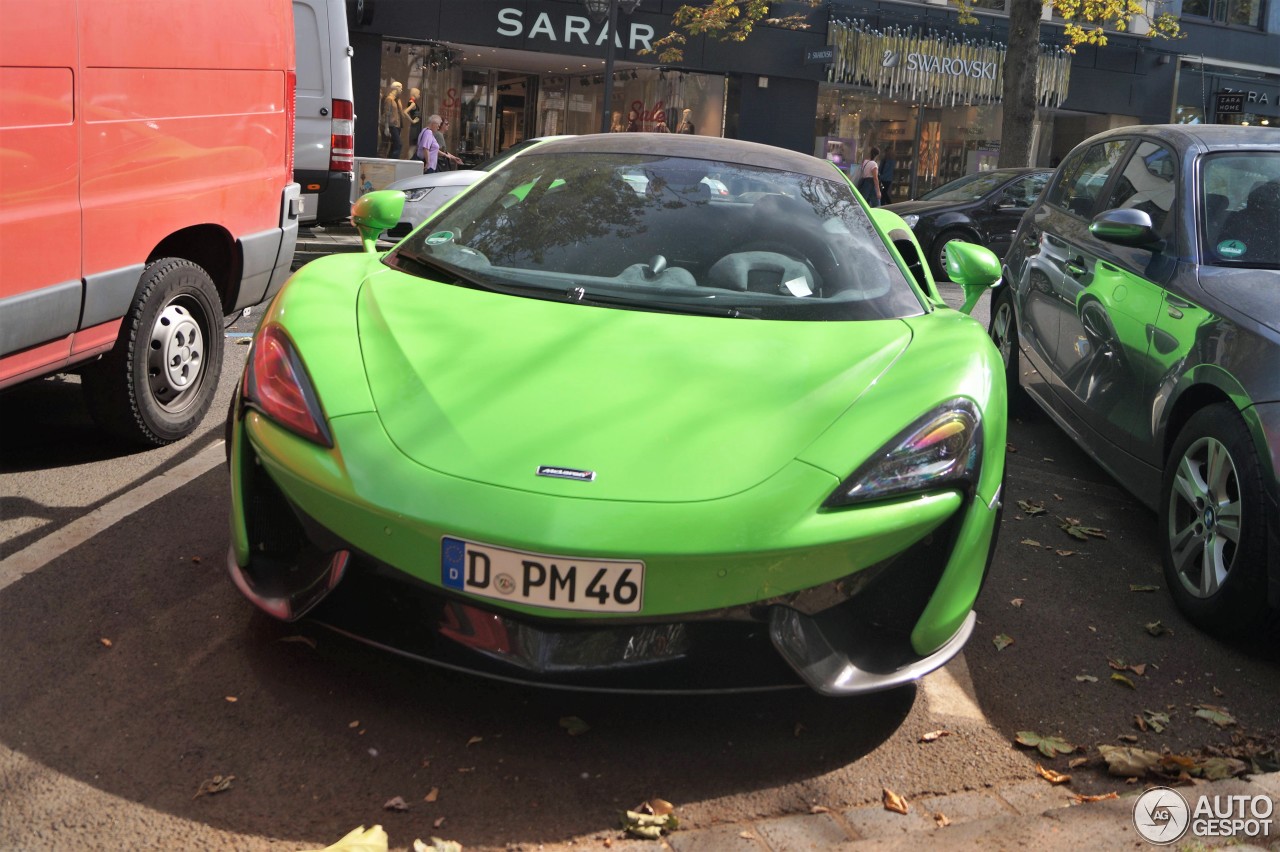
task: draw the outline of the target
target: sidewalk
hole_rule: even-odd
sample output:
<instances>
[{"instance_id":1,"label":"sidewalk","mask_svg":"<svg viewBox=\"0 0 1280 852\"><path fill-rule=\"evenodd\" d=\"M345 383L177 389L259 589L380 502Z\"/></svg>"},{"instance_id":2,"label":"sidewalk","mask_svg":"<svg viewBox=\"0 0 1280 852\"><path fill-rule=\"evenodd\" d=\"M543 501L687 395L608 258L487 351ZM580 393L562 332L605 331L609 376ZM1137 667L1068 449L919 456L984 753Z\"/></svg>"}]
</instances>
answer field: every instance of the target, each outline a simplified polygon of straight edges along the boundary
<instances>
[{"instance_id":1,"label":"sidewalk","mask_svg":"<svg viewBox=\"0 0 1280 852\"><path fill-rule=\"evenodd\" d=\"M1134 826L1134 805L1146 785L1136 785L1119 799L1073 805L1071 789L1034 779L990 791L958 793L913 801L906 816L886 810L879 804L808 815L799 815L673 832L660 844L639 840L614 841L609 848L615 852L639 852L661 848L682 852L797 852L804 850L938 850L1136 850L1159 848L1142 837ZM1268 796L1273 806L1256 837L1197 837L1195 821L1172 849L1195 849L1228 846L1236 850L1280 850L1280 772L1244 780L1235 779L1177 788L1194 812L1199 796L1218 797L1224 808L1227 796ZM576 849L586 845L579 839Z\"/></svg>"}]
</instances>

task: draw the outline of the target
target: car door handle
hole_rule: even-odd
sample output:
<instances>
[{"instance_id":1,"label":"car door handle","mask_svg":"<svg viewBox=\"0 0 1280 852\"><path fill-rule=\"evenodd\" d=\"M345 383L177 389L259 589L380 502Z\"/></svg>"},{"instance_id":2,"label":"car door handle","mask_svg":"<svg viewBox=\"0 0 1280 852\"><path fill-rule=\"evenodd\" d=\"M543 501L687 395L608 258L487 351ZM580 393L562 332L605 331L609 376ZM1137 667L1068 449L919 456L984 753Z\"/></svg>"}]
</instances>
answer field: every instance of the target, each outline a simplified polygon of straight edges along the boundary
<instances>
[{"instance_id":1,"label":"car door handle","mask_svg":"<svg viewBox=\"0 0 1280 852\"><path fill-rule=\"evenodd\" d=\"M1087 270L1084 266L1084 261L1082 257L1067 261L1064 265L1064 269L1069 276L1077 279L1082 277L1087 274Z\"/></svg>"}]
</instances>

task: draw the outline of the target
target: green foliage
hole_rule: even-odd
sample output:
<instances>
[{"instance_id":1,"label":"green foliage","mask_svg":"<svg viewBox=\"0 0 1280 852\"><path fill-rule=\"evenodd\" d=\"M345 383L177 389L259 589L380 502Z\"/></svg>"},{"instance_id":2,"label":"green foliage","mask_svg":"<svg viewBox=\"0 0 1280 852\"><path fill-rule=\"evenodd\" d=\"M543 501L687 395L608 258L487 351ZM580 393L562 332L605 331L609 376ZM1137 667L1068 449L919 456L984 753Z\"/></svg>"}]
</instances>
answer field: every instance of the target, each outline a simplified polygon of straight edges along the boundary
<instances>
[{"instance_id":1,"label":"green foliage","mask_svg":"<svg viewBox=\"0 0 1280 852\"><path fill-rule=\"evenodd\" d=\"M771 16L772 9L782 4L759 0L711 0L701 5L686 4L679 7L673 15L673 31L654 42L651 49L640 51L645 54L656 54L661 62L672 63L681 61L688 36L706 35L722 41L744 42L753 31L756 25L761 23L787 29L804 29L809 26L804 13L800 12ZM818 7L823 0L794 0L788 5Z\"/></svg>"}]
</instances>

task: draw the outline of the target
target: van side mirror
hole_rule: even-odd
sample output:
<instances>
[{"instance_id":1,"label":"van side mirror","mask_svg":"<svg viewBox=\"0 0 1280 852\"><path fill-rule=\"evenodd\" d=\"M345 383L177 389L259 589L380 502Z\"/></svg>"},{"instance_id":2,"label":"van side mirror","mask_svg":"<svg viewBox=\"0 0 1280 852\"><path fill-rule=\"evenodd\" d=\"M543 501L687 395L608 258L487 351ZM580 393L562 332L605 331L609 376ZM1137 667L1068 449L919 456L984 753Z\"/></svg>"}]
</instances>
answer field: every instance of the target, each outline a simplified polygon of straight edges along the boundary
<instances>
[{"instance_id":1,"label":"van side mirror","mask_svg":"<svg viewBox=\"0 0 1280 852\"><path fill-rule=\"evenodd\" d=\"M376 242L379 234L397 226L405 204L405 194L398 190L379 190L364 194L352 206L351 221L361 235L364 251L371 253L376 252Z\"/></svg>"},{"instance_id":2,"label":"van side mirror","mask_svg":"<svg viewBox=\"0 0 1280 852\"><path fill-rule=\"evenodd\" d=\"M982 294L992 286L999 282L1001 275L1000 261L992 251L976 244L958 241L951 241L946 244L944 261L947 274L951 281L961 286L965 294L965 301L959 310L967 314L971 313Z\"/></svg>"}]
</instances>

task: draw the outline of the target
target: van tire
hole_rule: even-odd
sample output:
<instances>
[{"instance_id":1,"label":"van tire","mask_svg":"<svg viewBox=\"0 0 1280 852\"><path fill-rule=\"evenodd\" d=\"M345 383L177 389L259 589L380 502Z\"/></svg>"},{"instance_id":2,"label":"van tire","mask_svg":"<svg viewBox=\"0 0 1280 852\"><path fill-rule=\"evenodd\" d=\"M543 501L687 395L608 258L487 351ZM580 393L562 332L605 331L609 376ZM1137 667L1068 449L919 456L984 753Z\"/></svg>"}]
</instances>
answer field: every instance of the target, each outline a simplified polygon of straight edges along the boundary
<instances>
[{"instance_id":1,"label":"van tire","mask_svg":"<svg viewBox=\"0 0 1280 852\"><path fill-rule=\"evenodd\" d=\"M132 443L159 446L177 441L194 431L211 405L220 377L224 346L220 299L209 273L195 263L180 258L163 258L150 263L144 271L131 308L125 316L114 349L83 373L84 392L91 415L102 428Z\"/></svg>"}]
</instances>

